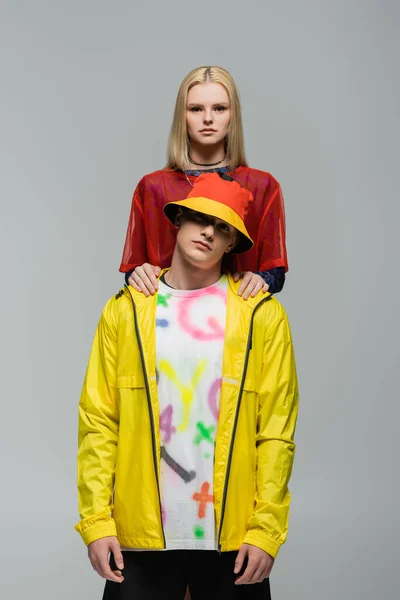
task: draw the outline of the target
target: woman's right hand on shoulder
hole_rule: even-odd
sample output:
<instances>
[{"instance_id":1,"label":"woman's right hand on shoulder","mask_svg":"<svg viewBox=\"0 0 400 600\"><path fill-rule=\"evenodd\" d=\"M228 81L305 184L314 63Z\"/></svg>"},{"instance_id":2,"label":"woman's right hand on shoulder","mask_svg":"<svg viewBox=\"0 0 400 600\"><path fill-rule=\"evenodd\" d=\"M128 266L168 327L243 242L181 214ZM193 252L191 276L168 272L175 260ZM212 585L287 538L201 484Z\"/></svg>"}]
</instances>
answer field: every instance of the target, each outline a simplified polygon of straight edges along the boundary
<instances>
[{"instance_id":1,"label":"woman's right hand on shoulder","mask_svg":"<svg viewBox=\"0 0 400 600\"><path fill-rule=\"evenodd\" d=\"M143 265L136 267L132 274L128 280L128 283L136 290L143 293L147 297L150 295L154 295L158 288L158 283L157 278L160 274L161 268L157 266L150 265L149 263L144 263Z\"/></svg>"}]
</instances>

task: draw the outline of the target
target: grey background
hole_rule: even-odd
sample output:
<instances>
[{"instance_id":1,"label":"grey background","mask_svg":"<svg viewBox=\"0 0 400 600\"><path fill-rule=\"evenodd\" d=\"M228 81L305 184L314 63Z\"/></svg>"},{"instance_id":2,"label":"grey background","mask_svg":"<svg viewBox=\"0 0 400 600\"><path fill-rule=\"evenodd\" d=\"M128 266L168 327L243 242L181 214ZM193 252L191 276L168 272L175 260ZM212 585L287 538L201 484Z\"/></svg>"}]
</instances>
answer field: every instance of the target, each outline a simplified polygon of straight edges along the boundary
<instances>
[{"instance_id":1,"label":"grey background","mask_svg":"<svg viewBox=\"0 0 400 600\"><path fill-rule=\"evenodd\" d=\"M293 498L289 538L273 568L273 599L373 600L398 598L398 367L398 266L399 52L399 3L394 1L247 1L187 3L174 0L157 4L95 0L1 2L0 26L1 62L1 329L1 598L100 599L103 583L91 569L84 547L72 526L78 521L75 482L77 404L93 334L103 304L123 283L118 271L133 190L141 176L164 165L166 143L178 84L190 69L205 64L219 64L231 71L241 91L248 158L251 166L270 171L281 182L286 202L290 272L281 299L289 314L295 343L301 390L301 408L297 432L297 453L291 487Z\"/></svg>"}]
</instances>

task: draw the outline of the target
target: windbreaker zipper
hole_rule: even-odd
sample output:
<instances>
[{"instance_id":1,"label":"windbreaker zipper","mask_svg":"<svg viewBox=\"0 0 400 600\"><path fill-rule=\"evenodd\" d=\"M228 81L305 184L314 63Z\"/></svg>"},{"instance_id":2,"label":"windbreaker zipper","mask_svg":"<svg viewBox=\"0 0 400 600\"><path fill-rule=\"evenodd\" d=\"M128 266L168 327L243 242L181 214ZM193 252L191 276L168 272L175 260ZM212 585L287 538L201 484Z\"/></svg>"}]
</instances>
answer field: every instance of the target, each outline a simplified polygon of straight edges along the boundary
<instances>
[{"instance_id":1,"label":"windbreaker zipper","mask_svg":"<svg viewBox=\"0 0 400 600\"><path fill-rule=\"evenodd\" d=\"M248 364L250 351L252 347L252 341L254 317L259 307L274 296L271 295L260 301L254 309L251 318L249 333L247 342L245 358L239 393L231 439L229 452L222 500L220 524L218 533L217 544L218 553L221 553L221 545L220 540L222 529L225 512L226 501L229 478L231 466L234 443L238 420L244 385Z\"/></svg>"},{"instance_id":2,"label":"windbreaker zipper","mask_svg":"<svg viewBox=\"0 0 400 600\"><path fill-rule=\"evenodd\" d=\"M134 315L135 331L140 353L144 378L150 418L152 439L153 457L154 466L158 492L160 515L160 520L163 538L164 548L166 547L166 542L162 522L161 498L159 477L158 476L155 430L154 423L154 417L151 403L149 385L147 373L145 364L143 348L140 336L137 318L136 306L129 288L125 284L125 286L129 293L132 303Z\"/></svg>"}]
</instances>

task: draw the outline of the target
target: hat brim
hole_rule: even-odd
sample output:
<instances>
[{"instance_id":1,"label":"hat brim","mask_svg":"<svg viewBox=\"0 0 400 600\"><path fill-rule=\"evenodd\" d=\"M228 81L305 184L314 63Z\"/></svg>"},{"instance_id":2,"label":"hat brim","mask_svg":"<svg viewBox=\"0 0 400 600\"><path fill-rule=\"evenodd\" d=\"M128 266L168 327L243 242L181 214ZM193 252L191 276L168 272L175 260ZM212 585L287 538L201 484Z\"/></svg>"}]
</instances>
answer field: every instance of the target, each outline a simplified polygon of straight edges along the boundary
<instances>
[{"instance_id":1,"label":"hat brim","mask_svg":"<svg viewBox=\"0 0 400 600\"><path fill-rule=\"evenodd\" d=\"M208 198L200 197L194 197L186 199L167 203L164 207L165 216L174 224L179 207L184 207L194 211L218 218L226 222L235 228L241 234L235 248L230 252L235 253L239 253L247 251L253 247L254 243L249 234L242 220L234 210L224 204Z\"/></svg>"}]
</instances>

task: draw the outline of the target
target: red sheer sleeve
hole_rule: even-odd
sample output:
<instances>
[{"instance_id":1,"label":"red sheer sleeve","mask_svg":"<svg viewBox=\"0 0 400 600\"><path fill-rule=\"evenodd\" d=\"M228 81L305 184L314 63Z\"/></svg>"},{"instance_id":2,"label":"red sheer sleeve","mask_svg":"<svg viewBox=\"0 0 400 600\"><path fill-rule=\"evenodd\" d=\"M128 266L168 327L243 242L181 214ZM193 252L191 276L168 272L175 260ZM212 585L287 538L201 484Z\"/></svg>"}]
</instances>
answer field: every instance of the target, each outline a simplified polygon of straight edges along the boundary
<instances>
[{"instance_id":1,"label":"red sheer sleeve","mask_svg":"<svg viewBox=\"0 0 400 600\"><path fill-rule=\"evenodd\" d=\"M144 212L143 200L142 181L138 185L133 196L131 209L121 264L119 268L120 272L128 272L149 261L147 253Z\"/></svg>"},{"instance_id":2,"label":"red sheer sleeve","mask_svg":"<svg viewBox=\"0 0 400 600\"><path fill-rule=\"evenodd\" d=\"M279 182L269 173L245 167L239 167L232 176L241 183L241 185L252 192L254 200L251 204L245 223L248 231L254 242L254 246L250 251L240 254L232 254L228 263L228 270L247 271L266 271L278 267L284 267L286 273L288 266L286 244L285 211L283 197Z\"/></svg>"},{"instance_id":3,"label":"red sheer sleeve","mask_svg":"<svg viewBox=\"0 0 400 600\"><path fill-rule=\"evenodd\" d=\"M281 188L278 182L274 181L268 201L261 219L258 234L258 257L259 271L265 271L273 268L283 266L288 272L288 263L286 247L286 230L284 202Z\"/></svg>"}]
</instances>

